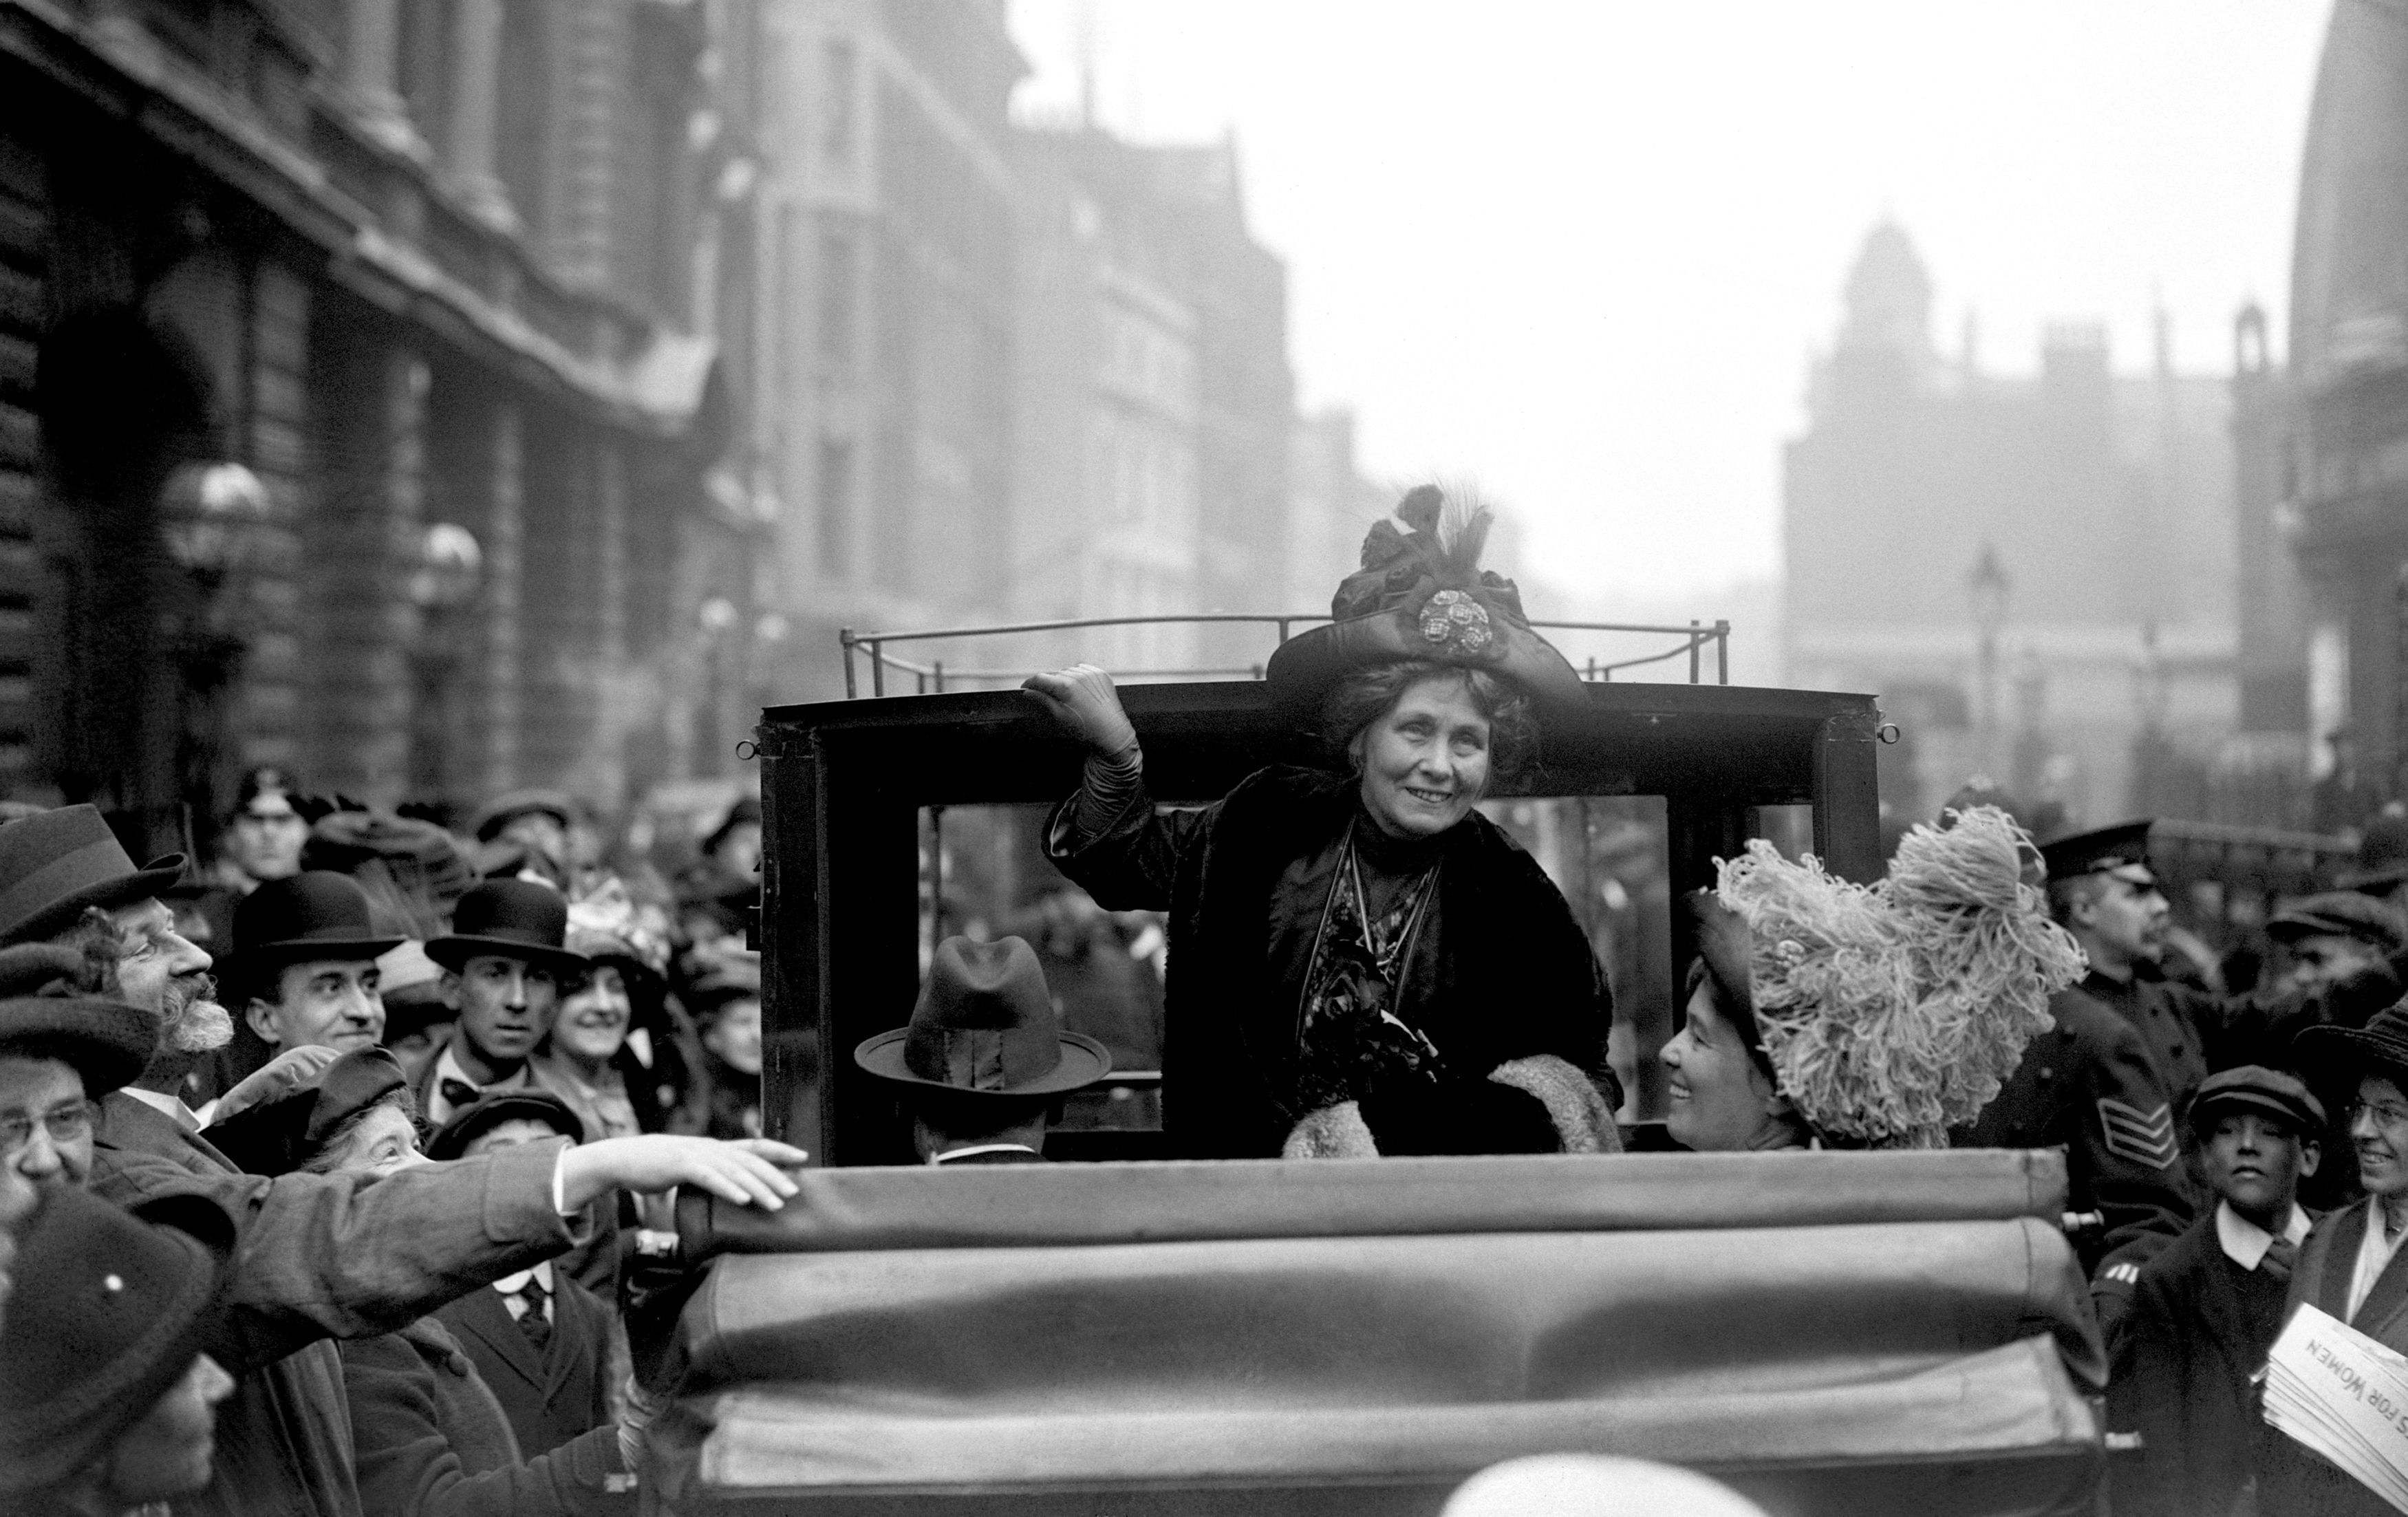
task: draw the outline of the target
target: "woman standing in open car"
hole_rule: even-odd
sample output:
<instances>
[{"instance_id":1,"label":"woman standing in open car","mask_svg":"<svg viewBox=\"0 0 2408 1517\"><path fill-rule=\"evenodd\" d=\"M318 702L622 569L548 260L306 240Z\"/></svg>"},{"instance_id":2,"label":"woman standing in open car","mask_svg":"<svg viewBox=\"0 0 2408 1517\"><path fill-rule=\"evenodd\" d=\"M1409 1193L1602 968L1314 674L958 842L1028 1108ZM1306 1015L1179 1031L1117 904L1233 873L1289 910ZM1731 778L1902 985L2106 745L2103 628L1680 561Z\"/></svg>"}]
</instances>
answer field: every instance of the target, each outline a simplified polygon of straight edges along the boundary
<instances>
[{"instance_id":1,"label":"woman standing in open car","mask_svg":"<svg viewBox=\"0 0 2408 1517\"><path fill-rule=\"evenodd\" d=\"M1569 663L1526 625L1513 584L1476 567L1488 514L1421 487L1397 511L1410 531L1377 522L1333 603L1333 622L1283 644L1266 672L1282 705L1319 724L1340 769L1268 766L1204 809L1159 814L1144 784L1141 751L1108 675L1088 665L1032 678L1025 687L1092 750L1081 789L1054 811L1045 837L1054 862L1108 909L1162 909L1171 913L1164 1117L1175 1149L1196 1158L1613 1151L1619 1089L1605 1062L1612 999L1584 932L1550 880L1475 804L1530 760L1541 708L1581 705L1585 694Z\"/></svg>"}]
</instances>

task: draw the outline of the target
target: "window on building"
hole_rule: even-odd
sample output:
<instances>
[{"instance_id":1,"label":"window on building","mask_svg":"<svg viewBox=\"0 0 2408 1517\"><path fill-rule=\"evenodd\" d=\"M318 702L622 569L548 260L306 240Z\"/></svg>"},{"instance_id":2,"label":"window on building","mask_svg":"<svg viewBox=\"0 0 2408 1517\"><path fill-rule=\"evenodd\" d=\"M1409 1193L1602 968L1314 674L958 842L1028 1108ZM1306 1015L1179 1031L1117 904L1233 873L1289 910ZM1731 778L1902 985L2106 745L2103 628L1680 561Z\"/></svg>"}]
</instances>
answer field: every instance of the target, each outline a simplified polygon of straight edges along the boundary
<instances>
[{"instance_id":1,"label":"window on building","mask_svg":"<svg viewBox=\"0 0 2408 1517\"><path fill-rule=\"evenodd\" d=\"M817 351L823 370L839 375L849 372L853 363L855 341L856 249L853 236L845 231L824 232L820 241L820 293Z\"/></svg>"},{"instance_id":2,"label":"window on building","mask_svg":"<svg viewBox=\"0 0 2408 1517\"><path fill-rule=\"evenodd\" d=\"M823 436L819 444L817 465L816 537L819 569L824 578L837 580L851 578L853 476L853 443L848 439Z\"/></svg>"},{"instance_id":3,"label":"window on building","mask_svg":"<svg viewBox=\"0 0 2408 1517\"><path fill-rule=\"evenodd\" d=\"M848 166L853 159L857 134L856 80L857 57L854 43L848 37L831 37L824 44L822 63L823 109L821 122L821 148L823 161L832 166Z\"/></svg>"}]
</instances>

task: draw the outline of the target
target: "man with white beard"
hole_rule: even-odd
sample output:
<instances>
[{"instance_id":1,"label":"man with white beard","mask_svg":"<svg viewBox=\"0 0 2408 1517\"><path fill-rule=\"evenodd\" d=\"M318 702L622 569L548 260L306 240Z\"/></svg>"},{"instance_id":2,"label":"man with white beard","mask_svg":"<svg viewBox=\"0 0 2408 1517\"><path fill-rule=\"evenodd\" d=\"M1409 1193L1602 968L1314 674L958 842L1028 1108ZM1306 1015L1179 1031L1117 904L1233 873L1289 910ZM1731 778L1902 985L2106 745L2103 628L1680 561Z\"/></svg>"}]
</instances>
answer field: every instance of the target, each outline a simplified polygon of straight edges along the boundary
<instances>
[{"instance_id":1,"label":"man with white beard","mask_svg":"<svg viewBox=\"0 0 2408 1517\"><path fill-rule=\"evenodd\" d=\"M183 1517L245 1517L263 1512L363 1517L339 1362L330 1338L373 1337L475 1289L563 1252L581 1239L584 1209L618 1188L650 1194L682 1185L774 1210L796 1187L778 1170L806 1158L785 1145L644 1134L572 1148L557 1138L452 1163L418 1165L388 1174L246 1176L213 1145L177 1094L193 1061L231 1036L231 1017L214 1002L208 954L180 937L155 894L176 876L180 859L136 868L92 807L73 807L0 825L0 1007L46 1028L60 1021L79 1034L154 1021L155 1041L124 1038L126 1065L149 1049L137 1088L111 1089L98 1101L96 1122L79 1100L21 1115L26 1152L58 1142L89 1144L89 1190L136 1211L199 1193L233 1213L241 1235L227 1289L223 1338L208 1349L238 1381L218 1415L215 1475L208 1489L175 1503ZM89 1079L100 1038L41 1043L52 1064ZM7 944L50 959L8 980ZM287 1078L305 1085L322 1068L323 1057ZM302 1061L326 1052L303 1049L284 1057Z\"/></svg>"}]
</instances>

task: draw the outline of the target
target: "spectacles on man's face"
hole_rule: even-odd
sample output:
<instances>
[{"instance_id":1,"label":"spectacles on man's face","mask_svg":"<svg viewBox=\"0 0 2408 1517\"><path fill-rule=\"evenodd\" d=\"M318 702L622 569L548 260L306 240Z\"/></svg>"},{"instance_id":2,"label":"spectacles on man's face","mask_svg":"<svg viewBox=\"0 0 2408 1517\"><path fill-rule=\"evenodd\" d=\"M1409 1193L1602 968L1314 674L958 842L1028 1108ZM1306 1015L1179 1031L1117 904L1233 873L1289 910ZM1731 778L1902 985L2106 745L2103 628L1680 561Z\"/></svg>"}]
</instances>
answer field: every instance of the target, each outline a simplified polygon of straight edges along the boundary
<instances>
[{"instance_id":1,"label":"spectacles on man's face","mask_svg":"<svg viewBox=\"0 0 2408 1517\"><path fill-rule=\"evenodd\" d=\"M91 1135L94 1109L89 1101L78 1101L56 1106L37 1116L19 1112L0 1117L0 1159L12 1158L29 1145L37 1123L46 1130L54 1147L78 1142Z\"/></svg>"},{"instance_id":2,"label":"spectacles on man's face","mask_svg":"<svg viewBox=\"0 0 2408 1517\"><path fill-rule=\"evenodd\" d=\"M2384 1128L2394 1131L2408 1129L2408 1108L2390 1101L2353 1101L2345 1109L2347 1123L2354 1127L2360 1115L2370 1115Z\"/></svg>"}]
</instances>

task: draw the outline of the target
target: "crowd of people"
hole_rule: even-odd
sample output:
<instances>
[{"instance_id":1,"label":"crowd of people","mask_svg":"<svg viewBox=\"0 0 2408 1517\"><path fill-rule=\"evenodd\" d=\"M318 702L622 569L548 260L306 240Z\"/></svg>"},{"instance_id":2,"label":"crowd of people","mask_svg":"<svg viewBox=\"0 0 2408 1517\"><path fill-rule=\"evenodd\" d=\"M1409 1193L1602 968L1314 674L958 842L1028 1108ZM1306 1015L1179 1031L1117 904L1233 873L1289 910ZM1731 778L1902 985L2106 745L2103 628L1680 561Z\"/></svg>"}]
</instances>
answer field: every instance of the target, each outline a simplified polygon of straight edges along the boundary
<instances>
[{"instance_id":1,"label":"crowd of people","mask_svg":"<svg viewBox=\"0 0 2408 1517\"><path fill-rule=\"evenodd\" d=\"M480 1513L634 1510L636 1464L657 1401L643 1374L665 1324L624 1306L680 1186L764 1209L782 1205L805 1153L761 1138L759 964L744 937L756 900L760 810L738 800L673 881L605 866L590 813L566 795L532 790L497 798L458 837L433 822L314 796L278 770L251 774L206 867L174 855L136 865L94 807L23 809L0 825L0 1510L33 1513Z\"/></svg>"}]
</instances>

